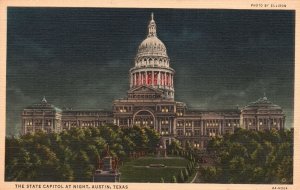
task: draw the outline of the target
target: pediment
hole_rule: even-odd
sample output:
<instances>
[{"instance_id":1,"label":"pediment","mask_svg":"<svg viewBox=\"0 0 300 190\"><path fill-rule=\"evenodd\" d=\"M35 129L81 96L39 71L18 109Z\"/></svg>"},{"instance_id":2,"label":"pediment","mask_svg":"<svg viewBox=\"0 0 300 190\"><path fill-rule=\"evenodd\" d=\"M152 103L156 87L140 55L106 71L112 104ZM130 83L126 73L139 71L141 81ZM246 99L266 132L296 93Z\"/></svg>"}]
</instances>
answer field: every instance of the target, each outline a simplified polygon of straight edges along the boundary
<instances>
[{"instance_id":1,"label":"pediment","mask_svg":"<svg viewBox=\"0 0 300 190\"><path fill-rule=\"evenodd\" d=\"M128 99L162 99L163 97L163 91L159 89L157 89L147 86L142 86L135 88L128 91L128 96L127 94Z\"/></svg>"},{"instance_id":2,"label":"pediment","mask_svg":"<svg viewBox=\"0 0 300 190\"><path fill-rule=\"evenodd\" d=\"M128 93L141 94L163 94L163 92L161 90L157 89L147 86L142 86L135 88L128 91Z\"/></svg>"}]
</instances>

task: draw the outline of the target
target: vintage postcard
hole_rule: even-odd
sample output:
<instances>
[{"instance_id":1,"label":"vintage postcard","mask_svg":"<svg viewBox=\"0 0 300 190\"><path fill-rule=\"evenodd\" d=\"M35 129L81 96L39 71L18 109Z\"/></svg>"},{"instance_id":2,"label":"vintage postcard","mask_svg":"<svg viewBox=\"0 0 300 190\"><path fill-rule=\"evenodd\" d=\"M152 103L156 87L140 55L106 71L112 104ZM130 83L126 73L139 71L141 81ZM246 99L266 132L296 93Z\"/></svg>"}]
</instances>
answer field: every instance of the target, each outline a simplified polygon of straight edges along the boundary
<instances>
[{"instance_id":1,"label":"vintage postcard","mask_svg":"<svg viewBox=\"0 0 300 190\"><path fill-rule=\"evenodd\" d=\"M299 3L294 1L236 1L225 0L216 2L202 1L166 1L161 3L149 1L105 1L101 2L89 1L1 1L1 126L1 189L61 190L74 189L90 190L99 189L217 189L266 189L287 190L299 188L299 142L297 94L298 88L297 53L299 26Z\"/></svg>"}]
</instances>

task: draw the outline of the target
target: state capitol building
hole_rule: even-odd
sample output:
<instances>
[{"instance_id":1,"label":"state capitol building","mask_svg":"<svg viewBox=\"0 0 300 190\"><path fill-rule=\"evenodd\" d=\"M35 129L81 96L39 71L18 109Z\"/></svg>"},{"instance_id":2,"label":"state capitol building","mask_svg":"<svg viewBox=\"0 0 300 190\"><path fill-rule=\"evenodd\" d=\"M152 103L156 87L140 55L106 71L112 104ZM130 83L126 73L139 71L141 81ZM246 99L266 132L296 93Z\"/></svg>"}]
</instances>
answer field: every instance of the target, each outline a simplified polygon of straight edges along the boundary
<instances>
[{"instance_id":1,"label":"state capitol building","mask_svg":"<svg viewBox=\"0 0 300 190\"><path fill-rule=\"evenodd\" d=\"M227 133L233 133L235 129L239 127L251 130L257 130L284 129L285 123L285 116L281 107L272 103L265 96L240 109L206 110L189 109L184 102L178 102L174 100L174 94L175 92L173 80L175 76L175 70L171 68L170 60L168 56L166 47L162 41L157 37L157 29L153 14L148 26L148 34L146 38L139 46L134 61L134 65L129 71L129 79L130 87L125 98L113 100L112 111L94 110L86 110L60 109L48 103L44 97L40 103L25 108L22 113L22 134L33 133L37 131L56 132L69 129L73 127L82 127L99 126L107 124L114 124L120 127L125 127L140 126L153 128L160 133L163 139L168 142L175 138L183 144L190 142L195 148L204 149L210 137Z\"/></svg>"}]
</instances>

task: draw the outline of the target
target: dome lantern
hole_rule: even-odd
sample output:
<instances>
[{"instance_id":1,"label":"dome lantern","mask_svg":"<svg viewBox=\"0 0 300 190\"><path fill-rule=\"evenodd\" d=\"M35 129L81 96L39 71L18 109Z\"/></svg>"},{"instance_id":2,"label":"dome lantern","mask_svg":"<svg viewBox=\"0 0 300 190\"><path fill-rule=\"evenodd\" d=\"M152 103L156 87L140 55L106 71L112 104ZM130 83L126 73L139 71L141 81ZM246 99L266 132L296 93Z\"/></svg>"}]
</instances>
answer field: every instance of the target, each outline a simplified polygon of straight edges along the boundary
<instances>
[{"instance_id":1,"label":"dome lantern","mask_svg":"<svg viewBox=\"0 0 300 190\"><path fill-rule=\"evenodd\" d=\"M154 20L154 15L152 11L151 15L151 19L148 26L148 37L152 37L155 36L156 37L157 36L156 31L156 24Z\"/></svg>"}]
</instances>

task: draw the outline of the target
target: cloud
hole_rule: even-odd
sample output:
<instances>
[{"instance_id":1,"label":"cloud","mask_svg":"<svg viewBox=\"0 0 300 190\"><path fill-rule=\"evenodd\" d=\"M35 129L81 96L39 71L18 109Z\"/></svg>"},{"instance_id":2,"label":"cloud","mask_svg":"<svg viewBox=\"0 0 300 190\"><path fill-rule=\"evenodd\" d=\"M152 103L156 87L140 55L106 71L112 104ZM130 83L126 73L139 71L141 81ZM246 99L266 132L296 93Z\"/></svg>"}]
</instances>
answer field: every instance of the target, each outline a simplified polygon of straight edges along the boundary
<instances>
[{"instance_id":1,"label":"cloud","mask_svg":"<svg viewBox=\"0 0 300 190\"><path fill-rule=\"evenodd\" d=\"M6 102L6 133L7 135L14 134L19 134L21 127L21 113L23 109L27 106L39 101L40 100L36 100L33 98L24 94L20 88L10 86L12 87L7 87Z\"/></svg>"}]
</instances>

